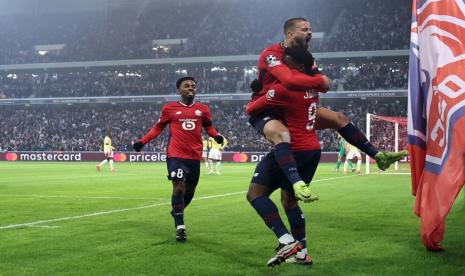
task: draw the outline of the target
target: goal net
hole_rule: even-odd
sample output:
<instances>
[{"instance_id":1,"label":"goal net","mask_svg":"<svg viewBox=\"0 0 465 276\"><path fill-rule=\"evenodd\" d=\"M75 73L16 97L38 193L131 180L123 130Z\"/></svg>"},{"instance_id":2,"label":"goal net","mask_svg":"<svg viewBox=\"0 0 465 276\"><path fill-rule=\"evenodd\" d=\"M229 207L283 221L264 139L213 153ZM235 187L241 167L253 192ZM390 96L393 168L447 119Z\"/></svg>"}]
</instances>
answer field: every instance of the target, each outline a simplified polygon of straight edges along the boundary
<instances>
[{"instance_id":1,"label":"goal net","mask_svg":"<svg viewBox=\"0 0 465 276\"><path fill-rule=\"evenodd\" d=\"M397 117L381 116L367 113L366 122L366 135L368 139L375 147L381 151L391 151L398 152L396 151L407 149L407 117ZM366 158L366 173L375 172L379 171L375 163L374 165L374 160L367 155ZM389 168L389 171L393 169L397 171L402 170L408 170L407 158L406 160L401 160L401 165L397 162Z\"/></svg>"}]
</instances>

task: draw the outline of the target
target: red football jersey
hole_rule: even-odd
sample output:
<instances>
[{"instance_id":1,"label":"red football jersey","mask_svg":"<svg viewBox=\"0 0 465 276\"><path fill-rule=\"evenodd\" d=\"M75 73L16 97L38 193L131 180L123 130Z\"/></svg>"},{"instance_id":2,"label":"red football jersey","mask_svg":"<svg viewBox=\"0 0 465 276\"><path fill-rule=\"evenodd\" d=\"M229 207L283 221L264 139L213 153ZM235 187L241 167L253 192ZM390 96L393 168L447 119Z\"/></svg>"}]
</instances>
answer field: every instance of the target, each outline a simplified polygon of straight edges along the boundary
<instances>
[{"instance_id":1,"label":"red football jersey","mask_svg":"<svg viewBox=\"0 0 465 276\"><path fill-rule=\"evenodd\" d=\"M294 90L305 90L311 88L317 89L320 92L325 92L328 90L322 87L324 83L324 79L322 74L318 74L314 76L310 76L300 72L296 73L292 73L290 69L284 64L283 60L285 47L283 43L274 44L264 50L259 57L258 64L259 73L258 78L263 86L261 91L252 95L252 102L258 97L264 94L269 90L271 86L279 82L286 88Z\"/></svg>"},{"instance_id":2,"label":"red football jersey","mask_svg":"<svg viewBox=\"0 0 465 276\"><path fill-rule=\"evenodd\" d=\"M141 140L145 144L159 135L168 123L170 126L170 137L167 150L168 158L173 157L197 160L201 160L202 146L202 139L201 132L203 127L212 138L219 134L213 126L210 110L206 105L196 102L190 105L186 105L180 102L171 102L163 106L160 119L152 128Z\"/></svg>"},{"instance_id":3,"label":"red football jersey","mask_svg":"<svg viewBox=\"0 0 465 276\"><path fill-rule=\"evenodd\" d=\"M305 91L292 91L278 83L271 86L267 93L252 103L250 103L248 108L252 108L265 105L275 109L279 109L283 115L283 120L286 124L289 130L291 138L292 151L315 150L320 150L321 148L315 128L316 111L318 100L318 92L312 89Z\"/></svg>"}]
</instances>

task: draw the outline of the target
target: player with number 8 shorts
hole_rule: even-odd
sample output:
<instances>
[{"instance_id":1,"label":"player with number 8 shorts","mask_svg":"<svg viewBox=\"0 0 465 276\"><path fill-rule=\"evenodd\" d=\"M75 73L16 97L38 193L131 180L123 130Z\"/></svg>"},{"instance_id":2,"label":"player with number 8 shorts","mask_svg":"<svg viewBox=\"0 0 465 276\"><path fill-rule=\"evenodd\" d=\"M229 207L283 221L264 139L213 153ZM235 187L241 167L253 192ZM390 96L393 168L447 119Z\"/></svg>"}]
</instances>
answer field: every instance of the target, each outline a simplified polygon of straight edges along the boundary
<instances>
[{"instance_id":1,"label":"player with number 8 shorts","mask_svg":"<svg viewBox=\"0 0 465 276\"><path fill-rule=\"evenodd\" d=\"M146 135L133 145L134 149L139 152L150 141L159 136L166 126L170 124L170 137L167 150L167 159L168 179L172 181L173 187L173 192L171 201L172 205L172 209L171 214L174 219L176 231L176 241L184 241L187 239L186 228L184 222L184 210L189 204L193 198L200 174L200 163L202 152L202 138L201 133L203 127L208 135L214 138L218 143L222 143L224 138L217 131L213 125L210 110L208 106L199 102L194 101L196 90L196 83L194 78L190 77L183 77L176 82L176 86L181 97L179 101L167 103L163 106L160 118Z\"/></svg>"}]
</instances>

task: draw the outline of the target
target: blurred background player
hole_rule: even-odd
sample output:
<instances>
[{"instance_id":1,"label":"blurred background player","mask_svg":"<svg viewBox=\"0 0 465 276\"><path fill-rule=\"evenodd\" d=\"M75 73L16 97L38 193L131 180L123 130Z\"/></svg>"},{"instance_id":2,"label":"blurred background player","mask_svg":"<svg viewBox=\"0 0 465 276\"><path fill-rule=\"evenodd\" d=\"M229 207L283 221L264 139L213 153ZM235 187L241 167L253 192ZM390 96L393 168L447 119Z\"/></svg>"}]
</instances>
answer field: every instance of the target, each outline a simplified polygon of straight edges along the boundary
<instances>
[{"instance_id":1,"label":"blurred background player","mask_svg":"<svg viewBox=\"0 0 465 276\"><path fill-rule=\"evenodd\" d=\"M204 161L207 172L209 169L209 162L208 158L209 150L210 148L208 139L203 139L202 142L202 157Z\"/></svg>"},{"instance_id":2,"label":"blurred background player","mask_svg":"<svg viewBox=\"0 0 465 276\"><path fill-rule=\"evenodd\" d=\"M343 159L346 159L346 149L347 141L338 133L337 132L338 150L337 162L335 170L338 172ZM354 165L352 161L353 160L348 160L351 167L352 171L354 171Z\"/></svg>"},{"instance_id":3,"label":"blurred background player","mask_svg":"<svg viewBox=\"0 0 465 276\"><path fill-rule=\"evenodd\" d=\"M194 101L196 93L196 82L194 78L190 77L184 77L177 80L176 85L181 97L179 101L167 103L162 108L160 119L155 124L146 135L132 146L137 152L141 151L145 144L159 136L169 123L171 139L168 144L167 153L168 157L167 159L168 179L172 181L172 187L173 189L171 202L172 208L171 214L175 223L177 241L185 241L187 238L186 227L184 221L184 210L192 200L198 183L200 172L200 163L202 152L202 128L221 145L223 138L213 126L210 110L208 106L199 102Z\"/></svg>"},{"instance_id":4,"label":"blurred background player","mask_svg":"<svg viewBox=\"0 0 465 276\"><path fill-rule=\"evenodd\" d=\"M360 150L356 147L350 144L351 143L346 143L346 153L347 151L346 158L344 164L344 174L346 174L348 170L349 163L355 156L357 159L357 168L356 170L357 174L361 174L361 170L362 160Z\"/></svg>"},{"instance_id":5,"label":"blurred background player","mask_svg":"<svg viewBox=\"0 0 465 276\"><path fill-rule=\"evenodd\" d=\"M209 165L210 169L208 173L209 174L214 174L213 161L215 161L215 172L217 175L221 175L220 171L220 167L222 158L222 153L228 144L228 142L226 138L224 138L222 143L220 144L216 142L214 138L210 137L208 140L208 145L210 146L210 150L208 156Z\"/></svg>"},{"instance_id":6,"label":"blurred background player","mask_svg":"<svg viewBox=\"0 0 465 276\"><path fill-rule=\"evenodd\" d=\"M109 162L110 170L112 172L116 172L116 170L114 167L114 152L115 148L112 145L112 143L111 134L107 131L105 135L103 143L103 147L105 158L104 160L99 163L96 167L97 171L100 172L102 167L105 163Z\"/></svg>"}]
</instances>

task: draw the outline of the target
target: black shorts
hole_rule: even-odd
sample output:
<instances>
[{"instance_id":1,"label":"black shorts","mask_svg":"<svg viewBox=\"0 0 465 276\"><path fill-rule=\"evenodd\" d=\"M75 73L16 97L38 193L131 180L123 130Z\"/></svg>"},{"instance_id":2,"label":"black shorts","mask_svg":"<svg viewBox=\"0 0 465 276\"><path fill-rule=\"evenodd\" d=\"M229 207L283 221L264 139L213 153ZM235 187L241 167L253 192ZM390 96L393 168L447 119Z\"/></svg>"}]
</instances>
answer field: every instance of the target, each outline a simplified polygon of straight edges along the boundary
<instances>
[{"instance_id":1,"label":"black shorts","mask_svg":"<svg viewBox=\"0 0 465 276\"><path fill-rule=\"evenodd\" d=\"M195 186L198 184L200 173L200 160L194 160L178 158L167 158L168 179L175 181L183 181L192 185Z\"/></svg>"},{"instance_id":2,"label":"black shorts","mask_svg":"<svg viewBox=\"0 0 465 276\"><path fill-rule=\"evenodd\" d=\"M268 121L276 119L276 116L272 116L274 115L270 113L262 113L256 116L250 116L249 119L249 124L260 134L264 136L263 131L265 125Z\"/></svg>"},{"instance_id":3,"label":"black shorts","mask_svg":"<svg viewBox=\"0 0 465 276\"><path fill-rule=\"evenodd\" d=\"M252 178L251 182L269 187L273 191L279 188L292 192L294 191L291 183L287 179L278 164L272 151L265 156L257 165ZM295 152L294 154L299 174L304 182L308 184L310 183L315 173L321 157L321 150L310 150L308 151L303 151Z\"/></svg>"}]
</instances>

